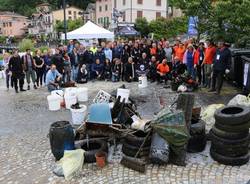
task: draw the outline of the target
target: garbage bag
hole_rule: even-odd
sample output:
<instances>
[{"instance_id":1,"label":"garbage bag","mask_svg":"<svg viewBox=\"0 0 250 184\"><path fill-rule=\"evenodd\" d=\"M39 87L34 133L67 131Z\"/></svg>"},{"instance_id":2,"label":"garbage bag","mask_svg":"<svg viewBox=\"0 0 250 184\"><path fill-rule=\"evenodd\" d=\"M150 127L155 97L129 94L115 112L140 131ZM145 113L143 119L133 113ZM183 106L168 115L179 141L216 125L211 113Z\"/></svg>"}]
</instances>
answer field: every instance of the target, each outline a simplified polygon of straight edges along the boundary
<instances>
[{"instance_id":1,"label":"garbage bag","mask_svg":"<svg viewBox=\"0 0 250 184\"><path fill-rule=\"evenodd\" d=\"M162 109L164 110L160 111L158 115L153 119L152 124L153 129L166 141L168 142L171 150L170 155L170 161L175 164L182 166L186 165L185 164L186 152L186 146L190 137L185 121L185 119L183 111L178 110L174 112L172 112L167 109Z\"/></svg>"},{"instance_id":2,"label":"garbage bag","mask_svg":"<svg viewBox=\"0 0 250 184\"><path fill-rule=\"evenodd\" d=\"M209 126L206 127L210 129L211 127L212 129L212 127L214 124L215 123L214 114L216 110L222 107L224 107L224 104L213 104L211 105L210 105L203 110L202 109L201 115L201 119L207 123L205 124Z\"/></svg>"},{"instance_id":3,"label":"garbage bag","mask_svg":"<svg viewBox=\"0 0 250 184\"><path fill-rule=\"evenodd\" d=\"M188 140L190 136L187 129L185 122L184 113L181 111L170 112L169 110L163 110L158 113L158 114L155 119L152 120L152 126L154 130L170 144L170 146L175 147L179 147L187 144ZM175 151L178 153L178 150ZM175 150L174 147L173 150Z\"/></svg>"},{"instance_id":4,"label":"garbage bag","mask_svg":"<svg viewBox=\"0 0 250 184\"><path fill-rule=\"evenodd\" d=\"M228 105L237 105L250 106L250 95L246 96L242 95L238 95L234 97L234 98L229 101Z\"/></svg>"},{"instance_id":5,"label":"garbage bag","mask_svg":"<svg viewBox=\"0 0 250 184\"><path fill-rule=\"evenodd\" d=\"M150 157L152 163L159 164L167 164L169 160L169 145L167 141L161 137L158 133L154 133L152 137L150 152L149 158Z\"/></svg>"},{"instance_id":6,"label":"garbage bag","mask_svg":"<svg viewBox=\"0 0 250 184\"><path fill-rule=\"evenodd\" d=\"M82 149L76 149L78 150L65 151L64 154L63 159L62 157L58 163L61 167L62 167L64 176L66 180L70 180L71 179L81 171L84 161L84 152L86 152Z\"/></svg>"}]
</instances>

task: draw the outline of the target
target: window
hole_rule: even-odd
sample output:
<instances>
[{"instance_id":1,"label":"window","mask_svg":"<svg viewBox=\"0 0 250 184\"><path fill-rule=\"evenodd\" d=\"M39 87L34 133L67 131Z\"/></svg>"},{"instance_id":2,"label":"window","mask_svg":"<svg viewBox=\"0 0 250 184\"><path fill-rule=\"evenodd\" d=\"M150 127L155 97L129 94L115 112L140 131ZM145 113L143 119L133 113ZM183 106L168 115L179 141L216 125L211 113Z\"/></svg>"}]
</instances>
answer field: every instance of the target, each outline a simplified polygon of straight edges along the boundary
<instances>
[{"instance_id":1,"label":"window","mask_svg":"<svg viewBox=\"0 0 250 184\"><path fill-rule=\"evenodd\" d=\"M71 15L72 13L72 11L68 11L68 14Z\"/></svg>"},{"instance_id":2,"label":"window","mask_svg":"<svg viewBox=\"0 0 250 184\"><path fill-rule=\"evenodd\" d=\"M70 16L67 18L70 20L72 20L72 17Z\"/></svg>"},{"instance_id":3,"label":"window","mask_svg":"<svg viewBox=\"0 0 250 184\"><path fill-rule=\"evenodd\" d=\"M3 23L3 27L5 27L5 23Z\"/></svg>"},{"instance_id":4,"label":"window","mask_svg":"<svg viewBox=\"0 0 250 184\"><path fill-rule=\"evenodd\" d=\"M108 11L108 5L105 5L105 11Z\"/></svg>"},{"instance_id":5,"label":"window","mask_svg":"<svg viewBox=\"0 0 250 184\"><path fill-rule=\"evenodd\" d=\"M126 0L123 0L123 4L125 7L126 3Z\"/></svg>"},{"instance_id":6,"label":"window","mask_svg":"<svg viewBox=\"0 0 250 184\"><path fill-rule=\"evenodd\" d=\"M102 12L102 6L99 6L99 12Z\"/></svg>"},{"instance_id":7,"label":"window","mask_svg":"<svg viewBox=\"0 0 250 184\"><path fill-rule=\"evenodd\" d=\"M123 16L123 22L127 21L126 20L126 13L124 13Z\"/></svg>"},{"instance_id":8,"label":"window","mask_svg":"<svg viewBox=\"0 0 250 184\"><path fill-rule=\"evenodd\" d=\"M156 18L157 18L161 17L161 12L156 12Z\"/></svg>"},{"instance_id":9,"label":"window","mask_svg":"<svg viewBox=\"0 0 250 184\"><path fill-rule=\"evenodd\" d=\"M157 6L161 6L161 0L156 0L156 4Z\"/></svg>"},{"instance_id":10,"label":"window","mask_svg":"<svg viewBox=\"0 0 250 184\"><path fill-rule=\"evenodd\" d=\"M74 18L76 21L77 18L76 11L74 11Z\"/></svg>"},{"instance_id":11,"label":"window","mask_svg":"<svg viewBox=\"0 0 250 184\"><path fill-rule=\"evenodd\" d=\"M143 4L143 0L137 0L137 4Z\"/></svg>"},{"instance_id":12,"label":"window","mask_svg":"<svg viewBox=\"0 0 250 184\"><path fill-rule=\"evenodd\" d=\"M12 27L12 22L9 22L9 27Z\"/></svg>"},{"instance_id":13,"label":"window","mask_svg":"<svg viewBox=\"0 0 250 184\"><path fill-rule=\"evenodd\" d=\"M143 12L141 11L137 11L137 18L142 18L143 14Z\"/></svg>"}]
</instances>

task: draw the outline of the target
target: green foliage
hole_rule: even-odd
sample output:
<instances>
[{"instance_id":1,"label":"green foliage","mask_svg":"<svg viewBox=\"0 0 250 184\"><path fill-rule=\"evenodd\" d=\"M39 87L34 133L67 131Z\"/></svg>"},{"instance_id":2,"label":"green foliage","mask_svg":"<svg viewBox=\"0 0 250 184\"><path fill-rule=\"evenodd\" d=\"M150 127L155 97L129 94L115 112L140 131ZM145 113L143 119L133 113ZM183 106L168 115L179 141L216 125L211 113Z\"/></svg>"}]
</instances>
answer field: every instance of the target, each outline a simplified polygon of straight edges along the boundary
<instances>
[{"instance_id":1,"label":"green foliage","mask_svg":"<svg viewBox=\"0 0 250 184\"><path fill-rule=\"evenodd\" d=\"M6 37L4 36L0 36L0 43L2 44L6 43Z\"/></svg>"},{"instance_id":2,"label":"green foliage","mask_svg":"<svg viewBox=\"0 0 250 184\"><path fill-rule=\"evenodd\" d=\"M69 32L74 30L80 27L84 24L82 19L78 19L76 20L71 20L67 21L67 31ZM64 22L62 21L57 21L55 27L56 31L59 32L64 32Z\"/></svg>"},{"instance_id":3,"label":"green foliage","mask_svg":"<svg viewBox=\"0 0 250 184\"><path fill-rule=\"evenodd\" d=\"M51 5L53 9L61 8L62 6L62 0L21 0L23 1L17 0L0 0L0 11L13 11L21 14L26 16L30 16L36 11L35 6L41 3L47 2ZM67 4L71 5L76 6L82 9L85 9L89 2L94 2L94 0L66 0Z\"/></svg>"},{"instance_id":4,"label":"green foliage","mask_svg":"<svg viewBox=\"0 0 250 184\"><path fill-rule=\"evenodd\" d=\"M149 28L149 24L146 18L144 17L142 18L137 18L136 21L135 25L135 29L140 32L142 36L146 36L150 33Z\"/></svg>"},{"instance_id":5,"label":"green foliage","mask_svg":"<svg viewBox=\"0 0 250 184\"><path fill-rule=\"evenodd\" d=\"M209 0L170 0L171 5L175 6L179 8L183 11L186 16L197 16L199 20L197 23L196 27L199 33L198 38L199 40L199 35L207 32L208 36L215 40L222 39L229 42L239 45L243 46L247 44L250 40L250 0L219 0L215 1Z\"/></svg>"},{"instance_id":6,"label":"green foliage","mask_svg":"<svg viewBox=\"0 0 250 184\"><path fill-rule=\"evenodd\" d=\"M32 40L28 39L24 39L19 43L19 47L18 45L20 51L23 52L27 51L25 50L28 49L34 50L34 42L33 44Z\"/></svg>"},{"instance_id":7,"label":"green foliage","mask_svg":"<svg viewBox=\"0 0 250 184\"><path fill-rule=\"evenodd\" d=\"M164 37L167 38L174 37L181 34L185 33L187 30L187 18L185 17L181 17L170 19L168 19L161 17L154 20L149 23L147 21L145 18L141 18L136 20L135 28L140 32L141 32L142 36L146 36L150 33L154 33L154 38L159 39Z\"/></svg>"},{"instance_id":8,"label":"green foliage","mask_svg":"<svg viewBox=\"0 0 250 184\"><path fill-rule=\"evenodd\" d=\"M47 46L43 46L38 49L43 53L44 51L48 51L50 48Z\"/></svg>"}]
</instances>

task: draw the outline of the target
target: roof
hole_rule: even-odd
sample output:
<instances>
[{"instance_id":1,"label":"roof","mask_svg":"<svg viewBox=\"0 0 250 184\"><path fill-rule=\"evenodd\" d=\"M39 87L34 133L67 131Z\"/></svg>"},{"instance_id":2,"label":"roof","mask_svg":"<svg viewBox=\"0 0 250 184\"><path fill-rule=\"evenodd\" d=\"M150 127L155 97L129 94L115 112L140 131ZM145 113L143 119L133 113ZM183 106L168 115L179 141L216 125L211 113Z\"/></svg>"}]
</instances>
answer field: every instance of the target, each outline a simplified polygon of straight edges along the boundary
<instances>
[{"instance_id":1,"label":"roof","mask_svg":"<svg viewBox=\"0 0 250 184\"><path fill-rule=\"evenodd\" d=\"M96 7L95 3L89 3L86 9L86 11L90 9L96 9Z\"/></svg>"},{"instance_id":2,"label":"roof","mask_svg":"<svg viewBox=\"0 0 250 184\"><path fill-rule=\"evenodd\" d=\"M24 18L28 18L28 17L18 14L14 12L6 11L0 11L0 15L3 15L17 17Z\"/></svg>"},{"instance_id":3,"label":"roof","mask_svg":"<svg viewBox=\"0 0 250 184\"><path fill-rule=\"evenodd\" d=\"M66 10L70 8L74 8L79 10L82 11L84 10L82 9L81 9L75 6L68 6L70 7L66 7ZM63 8L59 9L53 11L51 12L63 11Z\"/></svg>"}]
</instances>

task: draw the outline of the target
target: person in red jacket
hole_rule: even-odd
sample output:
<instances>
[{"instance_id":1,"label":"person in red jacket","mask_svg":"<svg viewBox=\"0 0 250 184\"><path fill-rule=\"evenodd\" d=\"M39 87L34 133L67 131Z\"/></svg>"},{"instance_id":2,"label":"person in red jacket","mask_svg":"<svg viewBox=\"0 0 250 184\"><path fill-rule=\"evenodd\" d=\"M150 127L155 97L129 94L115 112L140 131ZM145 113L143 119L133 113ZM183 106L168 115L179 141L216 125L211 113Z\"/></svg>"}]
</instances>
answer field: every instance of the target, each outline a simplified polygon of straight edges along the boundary
<instances>
[{"instance_id":1,"label":"person in red jacket","mask_svg":"<svg viewBox=\"0 0 250 184\"><path fill-rule=\"evenodd\" d=\"M204 65L202 65L205 55L205 46L203 42L199 43L199 46L195 52L194 57L194 63L196 63L196 67L198 80L199 85L201 85L205 86L205 72Z\"/></svg>"}]
</instances>

